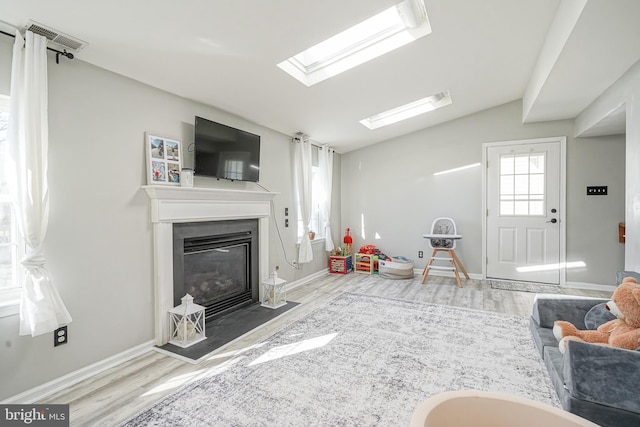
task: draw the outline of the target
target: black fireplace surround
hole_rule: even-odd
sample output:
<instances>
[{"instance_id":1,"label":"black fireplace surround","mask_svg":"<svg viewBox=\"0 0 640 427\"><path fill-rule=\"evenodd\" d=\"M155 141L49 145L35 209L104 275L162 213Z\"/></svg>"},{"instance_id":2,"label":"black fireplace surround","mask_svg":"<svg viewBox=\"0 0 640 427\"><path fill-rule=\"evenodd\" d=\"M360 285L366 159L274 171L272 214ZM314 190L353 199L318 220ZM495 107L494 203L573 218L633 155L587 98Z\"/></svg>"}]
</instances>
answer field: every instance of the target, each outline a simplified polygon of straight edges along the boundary
<instances>
[{"instance_id":1,"label":"black fireplace surround","mask_svg":"<svg viewBox=\"0 0 640 427\"><path fill-rule=\"evenodd\" d=\"M212 319L231 312L239 308L255 303L259 300L259 272L258 219L243 220L179 223L173 224L173 254L174 306L180 305L182 297L187 293L194 297L194 302L205 307L205 315L207 319Z\"/></svg>"}]
</instances>

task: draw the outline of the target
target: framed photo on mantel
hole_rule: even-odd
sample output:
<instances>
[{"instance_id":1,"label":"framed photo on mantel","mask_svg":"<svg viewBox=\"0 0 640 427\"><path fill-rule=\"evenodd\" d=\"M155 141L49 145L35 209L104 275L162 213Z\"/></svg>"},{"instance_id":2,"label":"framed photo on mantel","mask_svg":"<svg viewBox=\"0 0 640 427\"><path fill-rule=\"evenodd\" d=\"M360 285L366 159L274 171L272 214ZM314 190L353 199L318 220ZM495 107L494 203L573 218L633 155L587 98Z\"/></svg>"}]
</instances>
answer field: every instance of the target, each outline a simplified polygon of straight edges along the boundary
<instances>
[{"instance_id":1,"label":"framed photo on mantel","mask_svg":"<svg viewBox=\"0 0 640 427\"><path fill-rule=\"evenodd\" d=\"M181 142L177 140L145 133L145 141L147 157L147 184L150 185L162 184L167 185L180 185L180 172L182 168L182 163Z\"/></svg>"}]
</instances>

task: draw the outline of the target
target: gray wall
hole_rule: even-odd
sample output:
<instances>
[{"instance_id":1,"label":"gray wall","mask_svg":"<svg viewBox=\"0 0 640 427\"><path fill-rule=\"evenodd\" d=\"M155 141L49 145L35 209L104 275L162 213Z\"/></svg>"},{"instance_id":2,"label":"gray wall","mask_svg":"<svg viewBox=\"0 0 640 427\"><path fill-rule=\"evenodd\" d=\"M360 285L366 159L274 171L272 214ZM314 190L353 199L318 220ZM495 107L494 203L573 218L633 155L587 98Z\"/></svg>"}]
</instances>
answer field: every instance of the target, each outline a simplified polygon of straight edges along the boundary
<instances>
[{"instance_id":1,"label":"gray wall","mask_svg":"<svg viewBox=\"0 0 640 427\"><path fill-rule=\"evenodd\" d=\"M619 79L576 118L575 122L575 134L579 135L590 128L620 106L624 106L626 111L626 209L625 213L626 231L625 258L625 269L629 270L640 271L640 182L638 168L640 161L640 60Z\"/></svg>"},{"instance_id":2,"label":"gray wall","mask_svg":"<svg viewBox=\"0 0 640 427\"><path fill-rule=\"evenodd\" d=\"M421 236L429 230L433 219L441 215L454 218L463 237L456 251L469 273L482 274L482 216L482 169L478 167L450 174L433 176L435 172L480 162L482 157L482 143L567 135L567 261L583 260L587 266L578 270L570 270L567 275L567 282L581 282L612 285L615 281L614 272L623 266L623 245L617 243L617 224L624 218L624 166L625 146L624 137L572 139L573 124L571 120L522 125L521 121L522 107L517 101L366 148L344 154L342 158L342 225L354 229L354 247L373 243L389 256L402 255L415 259L415 268L424 268L429 250L427 243ZM586 185L609 185L609 196L586 196ZM425 251L425 259L416 259L419 250Z\"/></svg>"},{"instance_id":3,"label":"gray wall","mask_svg":"<svg viewBox=\"0 0 640 427\"><path fill-rule=\"evenodd\" d=\"M296 245L295 227L284 228L284 207L290 207L292 224L296 224L290 167L291 138L211 107L189 101L79 61L61 58L59 66L51 55L49 61L50 186L51 206L48 235L44 247L54 281L73 318L69 328L69 343L54 349L52 333L34 338L18 336L18 316L0 317L0 361L0 400L14 395L149 341L153 338L153 247L148 197L141 186L146 184L144 140L145 131L181 139L185 148L193 141L194 116L198 115L261 135L262 139L260 184L279 195L274 200L275 215L270 224L270 265L280 264L280 276L292 282L327 267L327 257L321 244L314 245L315 260L298 271L287 265L275 226L277 220L289 260L295 259ZM0 40L0 93L8 94L12 39L3 36ZM339 238L340 156L336 155L334 169L337 182L333 205L335 238ZM197 179L195 185L260 190L255 184ZM186 152L186 167L193 161Z\"/></svg>"}]
</instances>

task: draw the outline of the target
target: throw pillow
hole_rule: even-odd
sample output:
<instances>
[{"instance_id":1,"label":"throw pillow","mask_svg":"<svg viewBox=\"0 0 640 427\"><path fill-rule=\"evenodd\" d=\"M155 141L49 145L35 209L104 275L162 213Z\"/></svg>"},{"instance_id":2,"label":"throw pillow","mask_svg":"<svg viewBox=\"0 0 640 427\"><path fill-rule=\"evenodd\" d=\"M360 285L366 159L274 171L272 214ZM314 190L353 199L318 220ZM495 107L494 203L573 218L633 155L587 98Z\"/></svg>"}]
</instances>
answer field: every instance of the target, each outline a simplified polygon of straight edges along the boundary
<instances>
[{"instance_id":1,"label":"throw pillow","mask_svg":"<svg viewBox=\"0 0 640 427\"><path fill-rule=\"evenodd\" d=\"M587 329L592 330L596 330L600 325L616 318L610 311L605 308L606 303L600 303L590 309L585 316L584 323Z\"/></svg>"}]
</instances>

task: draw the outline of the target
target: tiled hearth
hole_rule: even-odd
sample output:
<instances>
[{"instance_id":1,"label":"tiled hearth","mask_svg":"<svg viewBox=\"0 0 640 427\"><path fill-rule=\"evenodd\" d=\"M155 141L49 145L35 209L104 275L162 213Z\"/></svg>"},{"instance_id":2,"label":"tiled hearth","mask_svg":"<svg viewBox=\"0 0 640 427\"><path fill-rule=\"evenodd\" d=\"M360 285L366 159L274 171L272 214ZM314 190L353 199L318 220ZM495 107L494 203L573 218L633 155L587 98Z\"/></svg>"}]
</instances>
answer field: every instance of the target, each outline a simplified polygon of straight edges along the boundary
<instances>
[{"instance_id":1,"label":"tiled hearth","mask_svg":"<svg viewBox=\"0 0 640 427\"><path fill-rule=\"evenodd\" d=\"M155 333L156 345L161 346L168 342L169 332L168 310L174 307L173 294L173 223L215 221L258 218L259 249L259 276L261 281L269 275L269 238L268 234L270 202L278 193L224 189L163 186L143 186L151 200L151 221L153 225L154 253Z\"/></svg>"}]
</instances>

